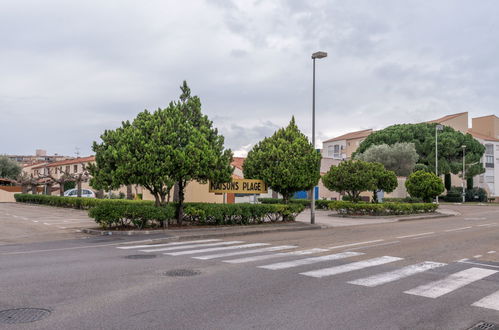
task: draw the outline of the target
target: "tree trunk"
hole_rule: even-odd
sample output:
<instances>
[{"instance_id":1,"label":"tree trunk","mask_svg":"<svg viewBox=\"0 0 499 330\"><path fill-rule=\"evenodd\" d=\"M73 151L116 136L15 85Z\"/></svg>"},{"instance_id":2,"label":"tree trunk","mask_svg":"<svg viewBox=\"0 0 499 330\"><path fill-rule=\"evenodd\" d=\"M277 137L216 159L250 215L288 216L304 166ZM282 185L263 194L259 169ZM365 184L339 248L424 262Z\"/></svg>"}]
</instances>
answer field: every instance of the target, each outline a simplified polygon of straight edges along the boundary
<instances>
[{"instance_id":1,"label":"tree trunk","mask_svg":"<svg viewBox=\"0 0 499 330\"><path fill-rule=\"evenodd\" d=\"M445 174L444 178L445 186L445 187L448 192L451 188L451 183L452 185L451 179L451 175L452 174L449 173Z\"/></svg>"},{"instance_id":2,"label":"tree trunk","mask_svg":"<svg viewBox=\"0 0 499 330\"><path fill-rule=\"evenodd\" d=\"M60 182L59 185L59 194L60 196L64 196L64 182Z\"/></svg>"},{"instance_id":3,"label":"tree trunk","mask_svg":"<svg viewBox=\"0 0 499 330\"><path fill-rule=\"evenodd\" d=\"M26 184L22 184L22 192L23 194L27 194L29 190L27 185Z\"/></svg>"},{"instance_id":4,"label":"tree trunk","mask_svg":"<svg viewBox=\"0 0 499 330\"><path fill-rule=\"evenodd\" d=\"M283 203L285 204L289 204L290 195L288 194L284 194L283 192L282 196L283 194Z\"/></svg>"},{"instance_id":5,"label":"tree trunk","mask_svg":"<svg viewBox=\"0 0 499 330\"><path fill-rule=\"evenodd\" d=\"M31 190L32 194L37 194L37 186L33 184L31 186Z\"/></svg>"},{"instance_id":6,"label":"tree trunk","mask_svg":"<svg viewBox=\"0 0 499 330\"><path fill-rule=\"evenodd\" d=\"M377 190L374 190L373 193L372 202L374 203L378 203L377 194Z\"/></svg>"},{"instance_id":7,"label":"tree trunk","mask_svg":"<svg viewBox=\"0 0 499 330\"><path fill-rule=\"evenodd\" d=\"M52 195L52 183L47 183L46 186L46 195Z\"/></svg>"},{"instance_id":8,"label":"tree trunk","mask_svg":"<svg viewBox=\"0 0 499 330\"><path fill-rule=\"evenodd\" d=\"M77 197L81 197L82 193L82 182L83 181L79 180L77 182Z\"/></svg>"},{"instance_id":9,"label":"tree trunk","mask_svg":"<svg viewBox=\"0 0 499 330\"><path fill-rule=\"evenodd\" d=\"M98 199L102 199L104 196L104 191L101 189L99 189L96 194L96 196Z\"/></svg>"},{"instance_id":10,"label":"tree trunk","mask_svg":"<svg viewBox=\"0 0 499 330\"><path fill-rule=\"evenodd\" d=\"M158 207L161 205L161 201L158 193L156 192L153 193L152 191L152 193L155 199L155 206Z\"/></svg>"},{"instance_id":11,"label":"tree trunk","mask_svg":"<svg viewBox=\"0 0 499 330\"><path fill-rule=\"evenodd\" d=\"M177 222L181 227L184 216L184 188L183 181L182 183L181 181L177 183L178 189L178 213Z\"/></svg>"},{"instance_id":12,"label":"tree trunk","mask_svg":"<svg viewBox=\"0 0 499 330\"><path fill-rule=\"evenodd\" d=\"M127 200L131 200L132 198L132 185L127 185L126 188L126 198Z\"/></svg>"},{"instance_id":13,"label":"tree trunk","mask_svg":"<svg viewBox=\"0 0 499 330\"><path fill-rule=\"evenodd\" d=\"M174 202L179 202L179 189L178 182L174 184L173 201Z\"/></svg>"}]
</instances>

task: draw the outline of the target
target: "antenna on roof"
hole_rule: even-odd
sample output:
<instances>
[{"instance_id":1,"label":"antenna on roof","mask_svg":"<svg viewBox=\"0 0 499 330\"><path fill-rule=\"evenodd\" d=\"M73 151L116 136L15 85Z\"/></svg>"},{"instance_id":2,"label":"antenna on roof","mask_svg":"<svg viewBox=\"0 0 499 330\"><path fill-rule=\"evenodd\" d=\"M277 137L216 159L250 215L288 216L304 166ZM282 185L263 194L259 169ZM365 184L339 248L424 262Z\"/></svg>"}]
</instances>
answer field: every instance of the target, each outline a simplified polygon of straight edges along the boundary
<instances>
[{"instance_id":1,"label":"antenna on roof","mask_svg":"<svg viewBox=\"0 0 499 330\"><path fill-rule=\"evenodd\" d=\"M78 159L80 156L80 148L79 147L75 147L75 154Z\"/></svg>"}]
</instances>

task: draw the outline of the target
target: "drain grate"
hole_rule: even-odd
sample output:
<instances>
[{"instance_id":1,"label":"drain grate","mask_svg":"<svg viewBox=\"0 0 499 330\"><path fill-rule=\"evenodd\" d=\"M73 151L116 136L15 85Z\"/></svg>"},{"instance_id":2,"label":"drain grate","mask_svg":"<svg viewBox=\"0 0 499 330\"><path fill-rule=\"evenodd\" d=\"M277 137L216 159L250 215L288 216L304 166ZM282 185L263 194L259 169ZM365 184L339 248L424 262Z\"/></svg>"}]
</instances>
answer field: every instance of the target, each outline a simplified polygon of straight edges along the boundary
<instances>
[{"instance_id":1,"label":"drain grate","mask_svg":"<svg viewBox=\"0 0 499 330\"><path fill-rule=\"evenodd\" d=\"M201 272L197 270L185 269L178 269L169 271L163 273L164 276L175 277L184 277L195 276L201 274Z\"/></svg>"},{"instance_id":2,"label":"drain grate","mask_svg":"<svg viewBox=\"0 0 499 330\"><path fill-rule=\"evenodd\" d=\"M499 325L493 323L482 321L481 321L468 330L499 330Z\"/></svg>"},{"instance_id":3,"label":"drain grate","mask_svg":"<svg viewBox=\"0 0 499 330\"><path fill-rule=\"evenodd\" d=\"M49 315L51 311L46 309L30 308L20 308L16 309L12 309L0 311L0 324L8 324L27 323L37 321L42 319Z\"/></svg>"},{"instance_id":4,"label":"drain grate","mask_svg":"<svg viewBox=\"0 0 499 330\"><path fill-rule=\"evenodd\" d=\"M156 258L156 255L152 255L148 254L149 255L128 255L123 258L130 259L151 259Z\"/></svg>"}]
</instances>

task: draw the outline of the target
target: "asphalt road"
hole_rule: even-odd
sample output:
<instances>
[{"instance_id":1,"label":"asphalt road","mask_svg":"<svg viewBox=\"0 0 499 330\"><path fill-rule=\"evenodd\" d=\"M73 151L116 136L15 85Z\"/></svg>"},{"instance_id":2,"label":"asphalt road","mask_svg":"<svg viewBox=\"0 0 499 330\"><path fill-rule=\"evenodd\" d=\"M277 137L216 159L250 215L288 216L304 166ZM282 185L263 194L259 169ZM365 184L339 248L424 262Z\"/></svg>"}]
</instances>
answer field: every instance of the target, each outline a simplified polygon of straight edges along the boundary
<instances>
[{"instance_id":1,"label":"asphalt road","mask_svg":"<svg viewBox=\"0 0 499 330\"><path fill-rule=\"evenodd\" d=\"M19 237L28 236L32 242L0 245L0 329L7 329L371 329L467 329L482 320L499 324L499 206L452 206L461 216L446 218L335 228L320 230L227 237L200 242L137 242L136 238L86 237L76 232L67 240L69 233L63 231L59 237L38 234L39 242L29 233L18 233ZM2 323L2 311L18 308L40 308L51 312L33 323L11 324ZM11 222L32 220L15 219L11 208L7 215L0 206L0 224L5 228L13 226ZM190 276L165 276L170 271ZM169 245L147 246L152 243Z\"/></svg>"}]
</instances>

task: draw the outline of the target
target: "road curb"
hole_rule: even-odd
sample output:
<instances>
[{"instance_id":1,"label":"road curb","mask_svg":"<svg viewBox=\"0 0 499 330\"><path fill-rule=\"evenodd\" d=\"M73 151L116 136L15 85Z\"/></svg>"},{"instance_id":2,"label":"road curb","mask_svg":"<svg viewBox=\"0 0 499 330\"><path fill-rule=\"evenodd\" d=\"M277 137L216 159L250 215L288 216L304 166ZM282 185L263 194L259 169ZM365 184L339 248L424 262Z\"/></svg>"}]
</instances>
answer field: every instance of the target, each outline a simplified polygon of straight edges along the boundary
<instances>
[{"instance_id":1,"label":"road curb","mask_svg":"<svg viewBox=\"0 0 499 330\"><path fill-rule=\"evenodd\" d=\"M83 233L99 236L129 236L142 235L163 234L169 239L184 239L205 238L231 236L241 236L255 234L260 234L282 232L304 231L311 230L319 230L324 228L319 225L307 225L305 226L295 226L287 228L266 228L241 231L230 231L230 228L225 228L217 232L207 232L214 229L203 228L192 230L182 230L142 231L115 231L92 229L87 228L82 230ZM186 233L186 236L181 234Z\"/></svg>"}]
</instances>

